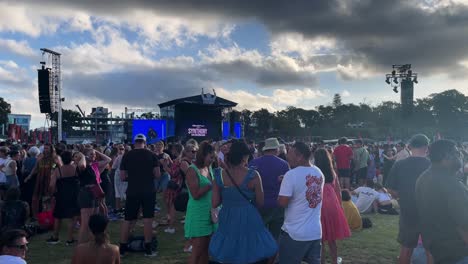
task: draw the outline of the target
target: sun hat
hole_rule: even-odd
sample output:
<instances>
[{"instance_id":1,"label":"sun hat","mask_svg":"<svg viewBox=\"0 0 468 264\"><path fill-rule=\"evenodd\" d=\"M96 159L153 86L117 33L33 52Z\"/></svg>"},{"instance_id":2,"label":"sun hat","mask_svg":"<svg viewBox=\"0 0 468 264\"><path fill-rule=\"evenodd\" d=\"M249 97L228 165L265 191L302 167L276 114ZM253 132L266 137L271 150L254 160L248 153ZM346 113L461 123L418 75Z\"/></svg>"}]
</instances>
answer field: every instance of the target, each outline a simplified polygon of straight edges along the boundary
<instances>
[{"instance_id":1,"label":"sun hat","mask_svg":"<svg viewBox=\"0 0 468 264\"><path fill-rule=\"evenodd\" d=\"M271 150L280 149L278 148L282 145L279 142L277 138L269 138L265 140L265 145L262 150L264 151Z\"/></svg>"}]
</instances>

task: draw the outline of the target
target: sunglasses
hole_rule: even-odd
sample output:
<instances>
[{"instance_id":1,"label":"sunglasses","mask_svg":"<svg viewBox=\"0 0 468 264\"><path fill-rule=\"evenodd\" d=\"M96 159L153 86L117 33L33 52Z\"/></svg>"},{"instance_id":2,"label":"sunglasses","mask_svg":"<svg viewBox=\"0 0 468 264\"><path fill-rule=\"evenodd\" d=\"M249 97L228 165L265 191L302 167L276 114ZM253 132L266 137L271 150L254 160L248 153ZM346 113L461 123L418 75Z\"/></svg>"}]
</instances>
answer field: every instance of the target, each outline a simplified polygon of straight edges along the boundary
<instances>
[{"instance_id":1,"label":"sunglasses","mask_svg":"<svg viewBox=\"0 0 468 264\"><path fill-rule=\"evenodd\" d=\"M24 244L22 245L10 245L7 247L19 249L21 250L25 250L28 249L28 244Z\"/></svg>"}]
</instances>

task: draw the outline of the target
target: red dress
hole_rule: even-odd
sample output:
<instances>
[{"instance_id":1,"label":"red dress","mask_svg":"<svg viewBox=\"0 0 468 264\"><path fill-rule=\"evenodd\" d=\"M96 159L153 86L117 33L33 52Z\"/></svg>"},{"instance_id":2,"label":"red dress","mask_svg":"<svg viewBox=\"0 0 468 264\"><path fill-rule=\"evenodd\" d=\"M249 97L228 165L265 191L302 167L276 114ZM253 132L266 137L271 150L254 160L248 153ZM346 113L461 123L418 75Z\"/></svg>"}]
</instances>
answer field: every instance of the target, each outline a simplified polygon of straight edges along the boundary
<instances>
[{"instance_id":1,"label":"red dress","mask_svg":"<svg viewBox=\"0 0 468 264\"><path fill-rule=\"evenodd\" d=\"M173 162L173 163L171 167L170 180L179 186L181 187L178 190L174 189L167 188L165 194L165 199L167 203L173 203L175 199L180 192L182 188L182 185L184 181L184 176L182 171L180 167L182 162L182 161L178 159Z\"/></svg>"},{"instance_id":2,"label":"red dress","mask_svg":"<svg viewBox=\"0 0 468 264\"><path fill-rule=\"evenodd\" d=\"M325 183L323 192L323 196L321 213L322 235L322 241L332 241L339 240L350 237L351 233L345 216L341 205L341 201L339 200L336 192L334 186L335 188L336 177L333 183Z\"/></svg>"}]
</instances>

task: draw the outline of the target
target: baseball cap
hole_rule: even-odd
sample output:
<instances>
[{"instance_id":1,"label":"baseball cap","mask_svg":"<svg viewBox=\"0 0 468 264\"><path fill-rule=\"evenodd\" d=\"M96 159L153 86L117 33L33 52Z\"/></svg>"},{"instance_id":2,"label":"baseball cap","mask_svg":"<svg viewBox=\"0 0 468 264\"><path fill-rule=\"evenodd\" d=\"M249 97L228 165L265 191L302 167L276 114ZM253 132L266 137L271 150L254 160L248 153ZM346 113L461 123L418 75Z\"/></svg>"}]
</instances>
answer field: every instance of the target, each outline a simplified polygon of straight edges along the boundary
<instances>
[{"instance_id":1,"label":"baseball cap","mask_svg":"<svg viewBox=\"0 0 468 264\"><path fill-rule=\"evenodd\" d=\"M413 136L412 136L409 142L409 145L414 148L419 148L428 146L430 144L430 140L429 139L426 135L422 134L417 134Z\"/></svg>"},{"instance_id":2,"label":"baseball cap","mask_svg":"<svg viewBox=\"0 0 468 264\"><path fill-rule=\"evenodd\" d=\"M145 135L140 133L141 134L137 134L134 138L134 141L141 140L146 142L146 137Z\"/></svg>"}]
</instances>

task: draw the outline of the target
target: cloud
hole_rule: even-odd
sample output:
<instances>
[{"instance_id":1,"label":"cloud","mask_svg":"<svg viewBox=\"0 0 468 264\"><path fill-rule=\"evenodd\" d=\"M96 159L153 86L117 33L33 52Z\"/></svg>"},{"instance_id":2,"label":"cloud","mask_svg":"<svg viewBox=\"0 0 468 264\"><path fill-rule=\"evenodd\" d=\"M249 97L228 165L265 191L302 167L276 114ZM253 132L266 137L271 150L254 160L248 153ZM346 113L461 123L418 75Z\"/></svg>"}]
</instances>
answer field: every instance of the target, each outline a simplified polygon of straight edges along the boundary
<instances>
[{"instance_id":1,"label":"cloud","mask_svg":"<svg viewBox=\"0 0 468 264\"><path fill-rule=\"evenodd\" d=\"M343 90L341 94L342 97L350 97L351 95L351 93L347 90Z\"/></svg>"},{"instance_id":2,"label":"cloud","mask_svg":"<svg viewBox=\"0 0 468 264\"><path fill-rule=\"evenodd\" d=\"M5 49L9 51L22 56L31 57L35 55L35 53L31 47L30 47L28 42L24 40L20 41L18 41L11 39L0 39L0 48Z\"/></svg>"},{"instance_id":3,"label":"cloud","mask_svg":"<svg viewBox=\"0 0 468 264\"><path fill-rule=\"evenodd\" d=\"M143 0L127 2L103 1L66 1L48 0L49 4L65 6L98 12L114 12L121 15L122 10L144 10L148 12L162 13L190 19L204 17L237 21L254 20L264 24L274 36L284 34L297 33L307 41L305 47L312 47L312 51L320 53L320 49L313 49L314 45L328 47L330 41L341 44L340 54L355 56L360 59L357 63L370 65L377 70L386 71L391 64L412 63L416 70L429 74L451 70L467 71L457 63L468 57L468 7L465 1L453 1L399 0L395 1L377 0L351 1L338 0L296 1L292 4L288 2L257 1L255 5L245 0L227 2L210 0L200 1L195 4L190 0L170 1L155 1ZM147 34L152 31L158 39L159 32L149 25L152 30L142 30ZM299 53L309 51L296 47Z\"/></svg>"},{"instance_id":4,"label":"cloud","mask_svg":"<svg viewBox=\"0 0 468 264\"><path fill-rule=\"evenodd\" d=\"M217 88L216 91L219 96L238 103L237 109L241 110L246 109L253 111L264 108L272 112L284 109L290 106L301 107L305 109L313 109L326 95L320 91L308 88L300 90L299 89L293 90L276 89L269 95L258 93L254 93L244 90L239 89L235 90L230 90L223 88Z\"/></svg>"},{"instance_id":5,"label":"cloud","mask_svg":"<svg viewBox=\"0 0 468 264\"><path fill-rule=\"evenodd\" d=\"M299 64L297 60L281 54L271 55L264 55L256 50L246 50L235 45L228 48L212 45L205 50L198 53L201 60L201 64L205 66L219 75L219 79L227 78L232 80L239 79L252 81L264 87L284 87L293 88L316 85L317 80L315 74L306 67Z\"/></svg>"},{"instance_id":6,"label":"cloud","mask_svg":"<svg viewBox=\"0 0 468 264\"><path fill-rule=\"evenodd\" d=\"M3 91L7 92L9 88L10 89L15 89L18 87L23 86L27 83L29 83L29 77L26 70L18 66L15 62L10 60L8 61L4 61L0 60L0 86L5 85L6 87L2 89L2 93ZM12 91L14 90L9 90Z\"/></svg>"}]
</instances>

